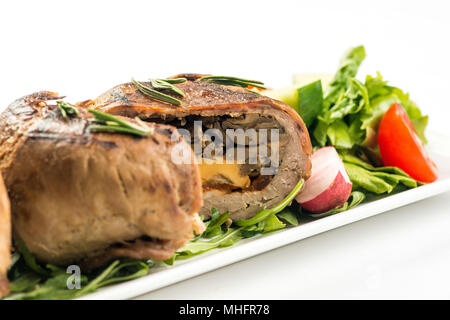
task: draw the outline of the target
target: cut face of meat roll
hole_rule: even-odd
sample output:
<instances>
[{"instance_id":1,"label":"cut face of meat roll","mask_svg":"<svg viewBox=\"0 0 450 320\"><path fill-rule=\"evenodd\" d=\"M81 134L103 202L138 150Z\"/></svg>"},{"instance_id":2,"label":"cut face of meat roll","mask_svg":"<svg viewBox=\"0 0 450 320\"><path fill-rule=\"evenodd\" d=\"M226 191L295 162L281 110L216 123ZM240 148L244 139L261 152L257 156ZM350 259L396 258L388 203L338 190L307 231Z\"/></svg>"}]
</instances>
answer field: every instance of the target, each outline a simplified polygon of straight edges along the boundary
<instances>
[{"instance_id":1,"label":"cut face of meat roll","mask_svg":"<svg viewBox=\"0 0 450 320\"><path fill-rule=\"evenodd\" d=\"M6 189L4 185L3 180L0 174L0 298L5 295L8 294L9 290L7 275L7 270L10 262L11 242L11 231L10 210L10 206L8 197Z\"/></svg>"},{"instance_id":2,"label":"cut face of meat roll","mask_svg":"<svg viewBox=\"0 0 450 320\"><path fill-rule=\"evenodd\" d=\"M200 169L203 191L203 206L199 214L209 217L212 208L216 208L221 212L229 212L232 219L249 218L264 207L270 208L280 202L294 187L300 179L309 177L311 168L310 157L312 149L308 132L300 116L291 108L283 103L239 87L208 83L201 80L199 75L178 75L189 80L175 85L179 89L185 94L178 106L153 99L144 93L133 83L126 83L115 87L93 100L84 104L111 114L140 118L145 121L168 124L177 127L183 136L192 146ZM145 86L151 87L151 82L140 82Z\"/></svg>"},{"instance_id":3,"label":"cut face of meat roll","mask_svg":"<svg viewBox=\"0 0 450 320\"><path fill-rule=\"evenodd\" d=\"M197 217L197 212L201 206L201 183L197 166L193 164L176 164L170 159L171 149L176 148L192 154L190 146L179 136L174 140L175 128L165 125L148 123L148 127L153 130L153 134L143 137L126 134L93 132L88 128L93 117L87 110L78 107L79 115L65 117L53 100L62 99L52 92L38 92L15 101L0 116L0 167L10 196L14 234L22 239L32 254L40 261L60 265L81 262L86 268L96 267L116 257L167 259L193 235L193 230L200 227L202 223ZM121 119L136 124L134 119Z\"/></svg>"}]
</instances>

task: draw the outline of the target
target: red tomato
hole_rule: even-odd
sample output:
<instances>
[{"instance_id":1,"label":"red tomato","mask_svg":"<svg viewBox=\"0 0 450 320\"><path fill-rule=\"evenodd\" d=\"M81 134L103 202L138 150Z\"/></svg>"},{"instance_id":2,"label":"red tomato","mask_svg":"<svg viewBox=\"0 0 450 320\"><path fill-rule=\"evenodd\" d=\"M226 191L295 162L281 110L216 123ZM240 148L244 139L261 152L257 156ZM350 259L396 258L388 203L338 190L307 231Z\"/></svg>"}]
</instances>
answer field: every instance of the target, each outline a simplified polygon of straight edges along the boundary
<instances>
[{"instance_id":1,"label":"red tomato","mask_svg":"<svg viewBox=\"0 0 450 320\"><path fill-rule=\"evenodd\" d=\"M385 166L394 166L403 170L416 180L429 183L437 180L437 168L434 162L430 158L426 151L422 142L415 132L413 125L406 112L399 103L393 103L382 119L378 131L378 142L381 155L382 161Z\"/></svg>"}]
</instances>

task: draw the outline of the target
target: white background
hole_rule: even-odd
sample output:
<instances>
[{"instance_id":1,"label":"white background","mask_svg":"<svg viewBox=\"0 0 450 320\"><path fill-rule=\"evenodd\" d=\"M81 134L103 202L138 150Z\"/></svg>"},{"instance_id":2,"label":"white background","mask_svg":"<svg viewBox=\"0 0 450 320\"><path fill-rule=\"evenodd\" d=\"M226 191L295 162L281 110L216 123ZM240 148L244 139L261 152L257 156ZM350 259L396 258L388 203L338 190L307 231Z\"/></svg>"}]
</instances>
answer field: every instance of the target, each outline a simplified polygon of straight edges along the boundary
<instances>
[{"instance_id":1,"label":"white background","mask_svg":"<svg viewBox=\"0 0 450 320\"><path fill-rule=\"evenodd\" d=\"M0 5L0 108L4 108L16 98L40 90L57 91L72 102L93 98L117 84L132 78L164 77L183 72L190 72L233 75L262 80L271 88L290 84L292 75L296 73L313 72L334 73L341 55L348 47L364 44L368 55L360 70L359 77L379 71L390 83L408 91L424 112L430 115L430 128L448 133L450 80L450 8L444 1L267 1L2 1ZM450 298L450 193L446 194L320 235L149 294L145 298L389 298Z\"/></svg>"}]
</instances>

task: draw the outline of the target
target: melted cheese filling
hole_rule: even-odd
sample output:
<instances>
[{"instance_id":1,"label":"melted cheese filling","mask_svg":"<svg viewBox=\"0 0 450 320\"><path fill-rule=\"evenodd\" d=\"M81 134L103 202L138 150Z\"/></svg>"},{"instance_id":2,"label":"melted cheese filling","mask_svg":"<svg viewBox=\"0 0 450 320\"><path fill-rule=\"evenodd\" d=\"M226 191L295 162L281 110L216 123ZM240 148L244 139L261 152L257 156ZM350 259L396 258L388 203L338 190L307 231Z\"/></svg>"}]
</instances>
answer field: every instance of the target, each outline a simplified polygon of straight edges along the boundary
<instances>
[{"instance_id":1,"label":"melted cheese filling","mask_svg":"<svg viewBox=\"0 0 450 320\"><path fill-rule=\"evenodd\" d=\"M203 163L199 164L200 173L203 185L217 184L227 185L235 187L244 189L249 187L251 182L249 176L245 175L241 175L241 165L233 163L232 164L224 163L215 163L214 161L210 161L210 163Z\"/></svg>"}]
</instances>

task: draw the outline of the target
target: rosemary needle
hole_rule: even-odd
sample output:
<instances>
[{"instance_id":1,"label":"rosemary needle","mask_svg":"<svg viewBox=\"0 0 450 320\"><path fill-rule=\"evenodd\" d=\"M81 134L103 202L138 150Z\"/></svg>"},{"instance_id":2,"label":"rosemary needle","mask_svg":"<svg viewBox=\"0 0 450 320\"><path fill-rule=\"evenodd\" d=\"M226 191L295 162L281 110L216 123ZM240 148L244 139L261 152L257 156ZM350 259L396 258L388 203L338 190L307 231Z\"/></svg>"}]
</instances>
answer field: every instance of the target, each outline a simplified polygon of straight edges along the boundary
<instances>
[{"instance_id":1,"label":"rosemary needle","mask_svg":"<svg viewBox=\"0 0 450 320\"><path fill-rule=\"evenodd\" d=\"M244 79L235 77L225 76L205 76L199 79L199 80L204 82L220 84L225 85L237 86L247 88L250 86L256 87L262 89L266 89L266 87L262 86L265 84L264 83L260 81Z\"/></svg>"},{"instance_id":2,"label":"rosemary needle","mask_svg":"<svg viewBox=\"0 0 450 320\"><path fill-rule=\"evenodd\" d=\"M168 79L150 79L150 82L153 88L156 89L165 89L170 91L183 97L185 97L185 95L183 91L176 87L171 83L166 80ZM182 83L180 82L175 82L178 83Z\"/></svg>"},{"instance_id":3,"label":"rosemary needle","mask_svg":"<svg viewBox=\"0 0 450 320\"><path fill-rule=\"evenodd\" d=\"M95 119L93 120L99 124L93 124L88 127L89 130L96 131L113 131L132 134L140 136L147 136L152 134L154 130L152 130L143 123L142 126L138 126L129 122L109 114L93 109L88 109L89 112L94 115Z\"/></svg>"},{"instance_id":4,"label":"rosemary needle","mask_svg":"<svg viewBox=\"0 0 450 320\"><path fill-rule=\"evenodd\" d=\"M140 83L132 78L132 80L133 84L137 87L140 92L156 100L176 105L181 105L181 101L180 100L169 95L165 94L147 86Z\"/></svg>"},{"instance_id":5,"label":"rosemary needle","mask_svg":"<svg viewBox=\"0 0 450 320\"><path fill-rule=\"evenodd\" d=\"M181 77L179 78L162 79L160 79L171 84L176 84L183 83L187 81L187 78Z\"/></svg>"},{"instance_id":6,"label":"rosemary needle","mask_svg":"<svg viewBox=\"0 0 450 320\"><path fill-rule=\"evenodd\" d=\"M67 118L68 115L78 115L79 113L78 109L74 106L70 105L63 101L56 101L58 105L58 107L63 117L63 118Z\"/></svg>"}]
</instances>

